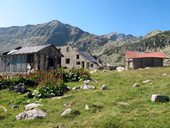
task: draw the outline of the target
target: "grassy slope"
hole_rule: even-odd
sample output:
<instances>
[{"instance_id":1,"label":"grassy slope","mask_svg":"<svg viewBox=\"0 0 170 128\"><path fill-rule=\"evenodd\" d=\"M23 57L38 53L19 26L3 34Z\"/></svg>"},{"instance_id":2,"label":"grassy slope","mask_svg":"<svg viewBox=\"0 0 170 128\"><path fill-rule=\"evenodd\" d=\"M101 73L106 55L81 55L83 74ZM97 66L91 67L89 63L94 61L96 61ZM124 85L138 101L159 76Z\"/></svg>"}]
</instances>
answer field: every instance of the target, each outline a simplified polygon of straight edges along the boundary
<instances>
[{"instance_id":1,"label":"grassy slope","mask_svg":"<svg viewBox=\"0 0 170 128\"><path fill-rule=\"evenodd\" d=\"M7 90L0 90L0 105L5 106L8 110L8 112L3 112L0 107L0 128L9 128L13 127L20 128L52 128L63 124L68 127L93 128L99 127L100 128L115 128L113 127L127 128L131 127L136 128L156 128L166 128L170 127L170 103L154 103L150 101L151 95L157 93L165 94L170 96L170 68L155 68L151 69L128 71L118 73L114 71L104 72L98 72L93 75L93 77L96 81L90 82L97 87L95 90L87 90L71 91L66 95L73 95L70 97L58 100L56 99L45 99L41 100L31 99L31 102L36 101L40 101L44 106L40 108L48 113L48 118L43 119L39 119L32 121L16 121L15 118L16 115L24 110L24 105L28 102L23 95L12 93ZM71 108L79 110L81 114L77 116L69 118L64 118L60 117L60 113L66 108L62 104L74 102L76 103ZM142 83L142 81L148 79L153 80L153 84L141 84L141 86L137 88L131 87L135 82ZM20 106L19 110L10 108L9 103L15 104L19 104ZM100 88L103 83L109 86L109 90L101 91ZM81 81L80 83L68 83L69 86L77 86L82 85ZM117 102L126 102L130 104L129 106L118 105ZM85 111L84 108L87 103L91 109L89 111ZM166 76L160 76L165 73L169 74Z\"/></svg>"}]
</instances>

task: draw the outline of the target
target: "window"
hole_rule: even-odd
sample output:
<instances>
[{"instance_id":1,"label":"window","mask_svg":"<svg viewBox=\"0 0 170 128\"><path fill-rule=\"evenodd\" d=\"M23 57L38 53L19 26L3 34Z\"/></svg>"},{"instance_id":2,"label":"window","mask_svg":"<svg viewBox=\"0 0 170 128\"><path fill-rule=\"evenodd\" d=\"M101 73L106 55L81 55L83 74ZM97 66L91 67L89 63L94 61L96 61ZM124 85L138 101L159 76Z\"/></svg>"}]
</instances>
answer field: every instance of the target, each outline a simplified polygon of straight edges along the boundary
<instances>
[{"instance_id":1,"label":"window","mask_svg":"<svg viewBox=\"0 0 170 128\"><path fill-rule=\"evenodd\" d=\"M34 59L34 58L33 54L28 54L27 57L27 63L33 63Z\"/></svg>"},{"instance_id":2,"label":"window","mask_svg":"<svg viewBox=\"0 0 170 128\"><path fill-rule=\"evenodd\" d=\"M93 67L93 64L89 65L92 67Z\"/></svg>"},{"instance_id":3,"label":"window","mask_svg":"<svg viewBox=\"0 0 170 128\"><path fill-rule=\"evenodd\" d=\"M76 55L76 59L79 59L79 55Z\"/></svg>"},{"instance_id":4,"label":"window","mask_svg":"<svg viewBox=\"0 0 170 128\"><path fill-rule=\"evenodd\" d=\"M67 47L66 50L66 52L69 52L69 47Z\"/></svg>"},{"instance_id":5,"label":"window","mask_svg":"<svg viewBox=\"0 0 170 128\"><path fill-rule=\"evenodd\" d=\"M77 60L76 65L80 65L80 61L78 61Z\"/></svg>"},{"instance_id":6,"label":"window","mask_svg":"<svg viewBox=\"0 0 170 128\"><path fill-rule=\"evenodd\" d=\"M66 63L65 61L66 64L70 64L70 59L66 59Z\"/></svg>"},{"instance_id":7,"label":"window","mask_svg":"<svg viewBox=\"0 0 170 128\"><path fill-rule=\"evenodd\" d=\"M50 57L49 58L49 66L52 67L54 66L55 62L54 58Z\"/></svg>"}]
</instances>

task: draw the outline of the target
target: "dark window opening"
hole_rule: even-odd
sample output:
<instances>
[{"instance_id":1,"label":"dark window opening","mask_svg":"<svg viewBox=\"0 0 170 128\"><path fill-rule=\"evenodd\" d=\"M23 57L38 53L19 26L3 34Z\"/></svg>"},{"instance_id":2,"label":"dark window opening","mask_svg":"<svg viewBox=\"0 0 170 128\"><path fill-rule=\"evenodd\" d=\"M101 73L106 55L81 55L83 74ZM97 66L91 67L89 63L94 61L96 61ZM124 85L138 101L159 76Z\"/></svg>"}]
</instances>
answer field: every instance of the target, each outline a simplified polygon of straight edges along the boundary
<instances>
[{"instance_id":1,"label":"dark window opening","mask_svg":"<svg viewBox=\"0 0 170 128\"><path fill-rule=\"evenodd\" d=\"M66 59L66 64L70 64L70 59Z\"/></svg>"},{"instance_id":2,"label":"dark window opening","mask_svg":"<svg viewBox=\"0 0 170 128\"><path fill-rule=\"evenodd\" d=\"M27 63L31 63L29 64L33 63L34 59L34 58L33 54L31 54L27 56Z\"/></svg>"},{"instance_id":3,"label":"dark window opening","mask_svg":"<svg viewBox=\"0 0 170 128\"><path fill-rule=\"evenodd\" d=\"M93 64L91 64L91 67L93 67Z\"/></svg>"},{"instance_id":4,"label":"dark window opening","mask_svg":"<svg viewBox=\"0 0 170 128\"><path fill-rule=\"evenodd\" d=\"M78 61L77 60L76 65L80 65L80 61Z\"/></svg>"},{"instance_id":5,"label":"dark window opening","mask_svg":"<svg viewBox=\"0 0 170 128\"><path fill-rule=\"evenodd\" d=\"M69 47L67 47L66 50L66 52L69 52Z\"/></svg>"},{"instance_id":6,"label":"dark window opening","mask_svg":"<svg viewBox=\"0 0 170 128\"><path fill-rule=\"evenodd\" d=\"M76 55L76 59L79 59L79 55Z\"/></svg>"},{"instance_id":7,"label":"dark window opening","mask_svg":"<svg viewBox=\"0 0 170 128\"><path fill-rule=\"evenodd\" d=\"M50 67L54 67L54 58L49 58L49 65Z\"/></svg>"}]
</instances>

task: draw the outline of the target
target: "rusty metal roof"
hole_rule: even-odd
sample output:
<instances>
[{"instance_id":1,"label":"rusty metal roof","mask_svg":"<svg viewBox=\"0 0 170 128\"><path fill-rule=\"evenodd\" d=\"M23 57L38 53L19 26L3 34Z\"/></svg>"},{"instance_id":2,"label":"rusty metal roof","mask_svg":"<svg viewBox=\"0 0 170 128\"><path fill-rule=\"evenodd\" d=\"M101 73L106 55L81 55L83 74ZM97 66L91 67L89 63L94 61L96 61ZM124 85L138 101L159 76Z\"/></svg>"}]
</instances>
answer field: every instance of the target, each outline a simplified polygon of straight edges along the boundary
<instances>
[{"instance_id":1,"label":"rusty metal roof","mask_svg":"<svg viewBox=\"0 0 170 128\"><path fill-rule=\"evenodd\" d=\"M23 54L27 54L36 53L45 48L51 45L52 44L47 44L49 45L45 45L33 46L25 47L18 49L12 50L7 53L9 55Z\"/></svg>"},{"instance_id":2,"label":"rusty metal roof","mask_svg":"<svg viewBox=\"0 0 170 128\"><path fill-rule=\"evenodd\" d=\"M126 51L125 53L126 57L130 59L131 57L131 59L136 58L164 58L164 59L169 57L164 53L162 52L154 52L144 53L140 53L132 51Z\"/></svg>"}]
</instances>

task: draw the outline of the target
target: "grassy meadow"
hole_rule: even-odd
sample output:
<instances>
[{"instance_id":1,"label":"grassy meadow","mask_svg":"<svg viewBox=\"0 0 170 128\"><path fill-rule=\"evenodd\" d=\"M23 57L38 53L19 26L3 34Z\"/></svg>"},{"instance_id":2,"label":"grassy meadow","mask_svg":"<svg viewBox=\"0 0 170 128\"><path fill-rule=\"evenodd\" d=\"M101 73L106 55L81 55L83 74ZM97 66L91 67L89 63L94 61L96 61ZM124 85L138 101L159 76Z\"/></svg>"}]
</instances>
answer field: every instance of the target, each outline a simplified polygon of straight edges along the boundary
<instances>
[{"instance_id":1,"label":"grassy meadow","mask_svg":"<svg viewBox=\"0 0 170 128\"><path fill-rule=\"evenodd\" d=\"M91 75L93 80L89 83L97 88L93 90L76 90L67 92L65 95L70 95L72 96L60 99L47 98L45 99L30 99L24 97L26 95L8 91L8 89L0 90L0 106L4 106L7 110L7 113L0 107L0 128L58 128L58 127L62 128L66 127L71 128L170 128L170 103L159 103L151 102L151 94L164 94L170 96L170 70L169 66L164 68L155 68L139 70L133 70L121 72L113 71L105 71L107 72L99 71ZM32 102L36 102L44 104L39 108L47 112L48 115L47 118L41 119L32 120L16 121L15 116L20 113L24 111L24 106ZM70 117L61 117L60 114L67 108L71 108L80 112L81 114ZM83 82L68 82L67 85L71 87L79 86L83 85ZM101 86L104 84L108 86L108 90L101 90ZM12 105L19 105L19 109L12 109ZM138 87L133 87L133 83L138 83L141 85ZM68 104L73 102L73 106L64 106L64 104ZM127 105L117 104L120 102L124 102L129 104ZM141 83L145 80L152 80L148 83ZM89 105L89 110L85 110L85 105ZM161 75L166 73L167 75L163 76Z\"/></svg>"}]
</instances>

